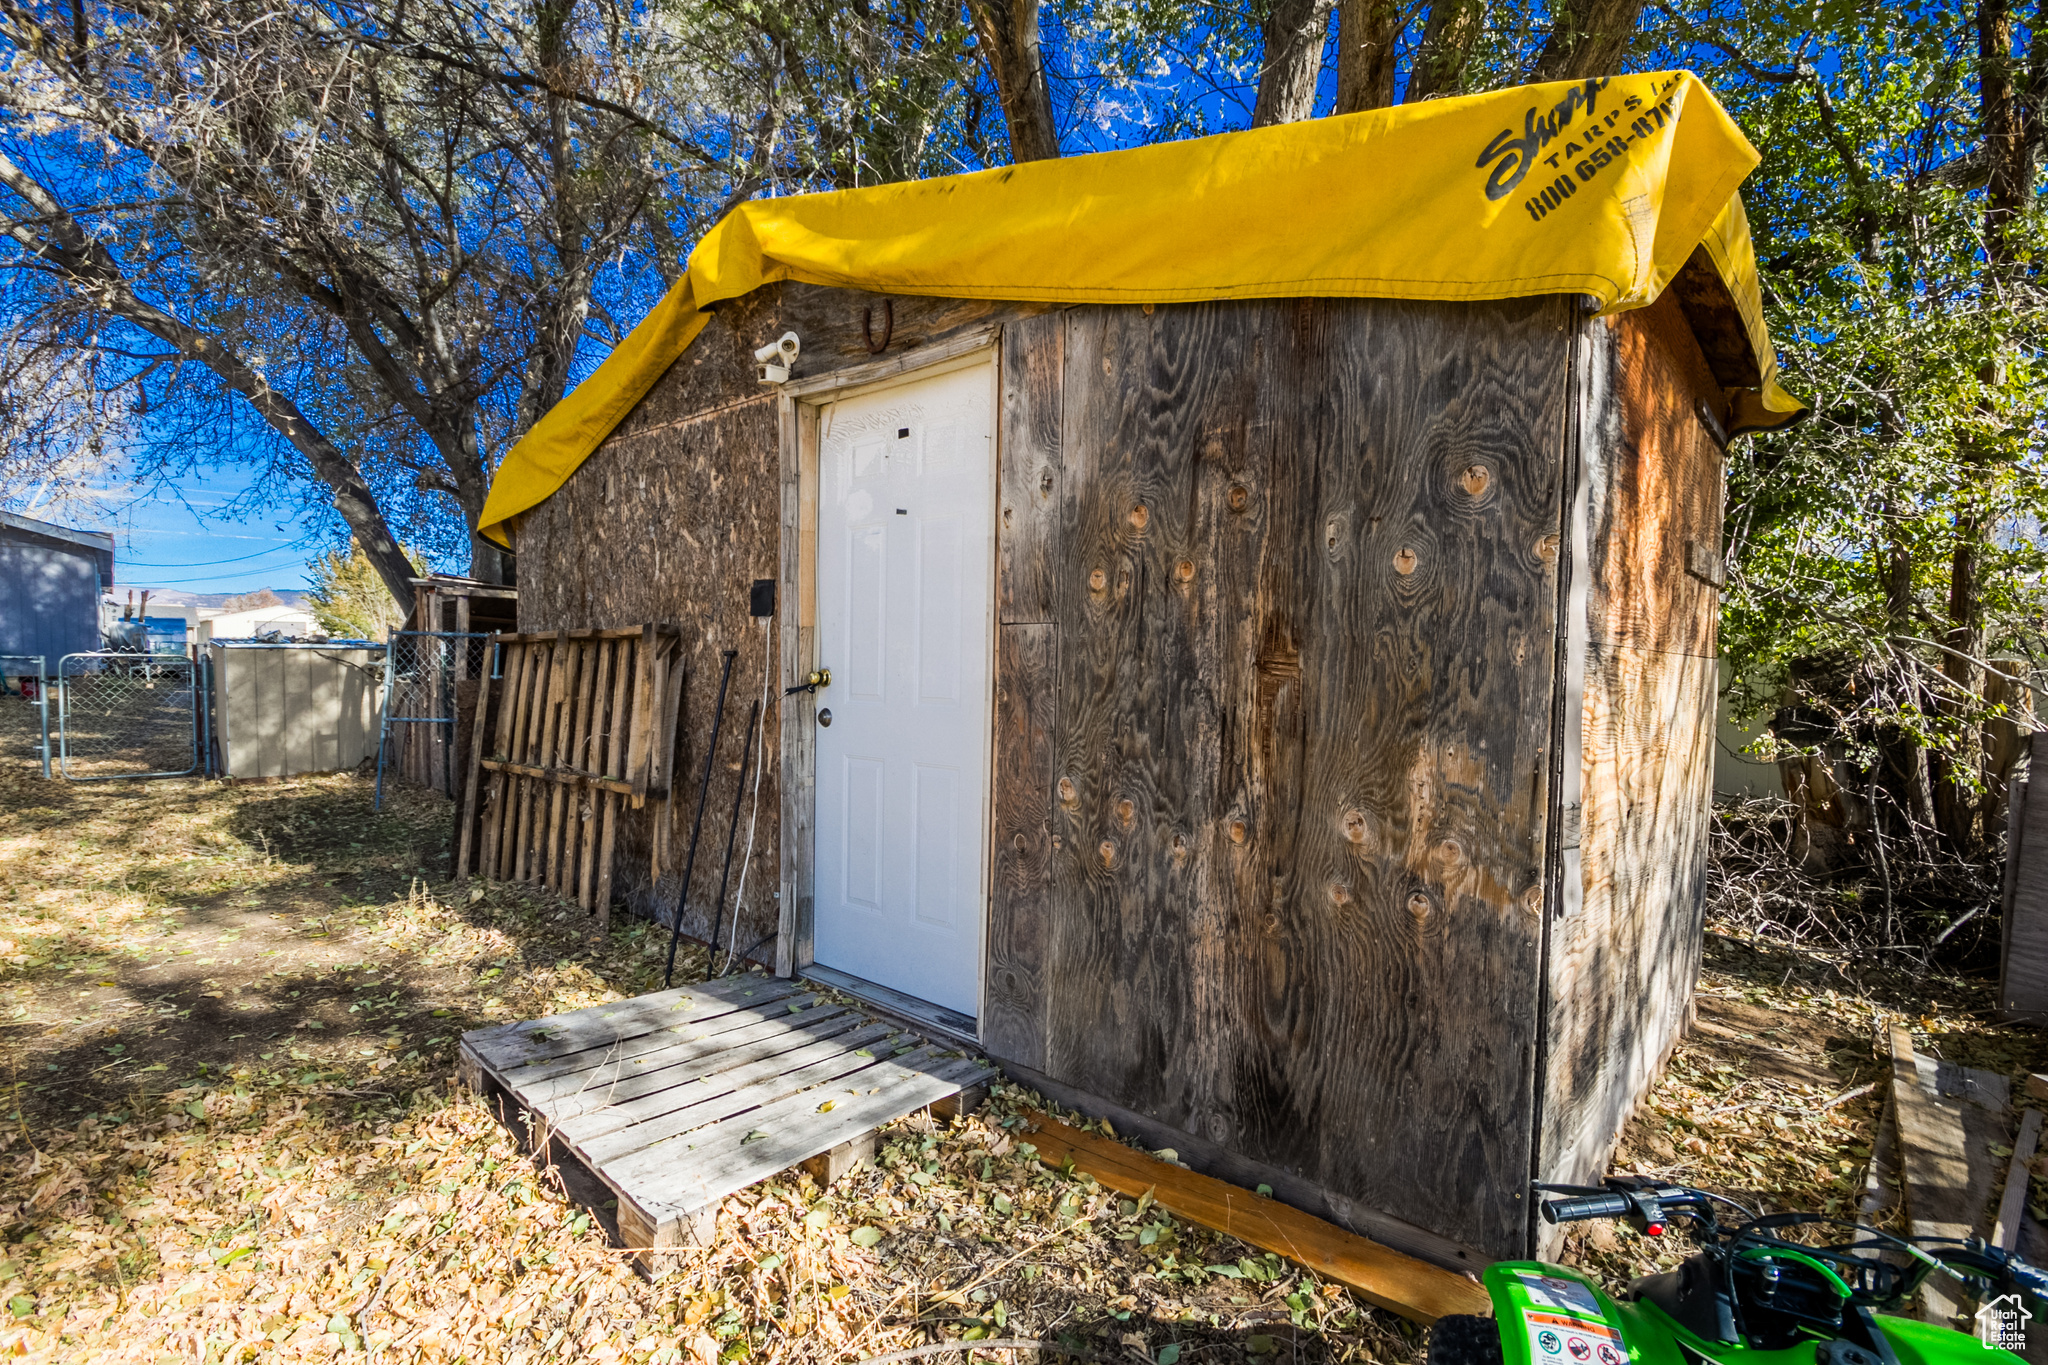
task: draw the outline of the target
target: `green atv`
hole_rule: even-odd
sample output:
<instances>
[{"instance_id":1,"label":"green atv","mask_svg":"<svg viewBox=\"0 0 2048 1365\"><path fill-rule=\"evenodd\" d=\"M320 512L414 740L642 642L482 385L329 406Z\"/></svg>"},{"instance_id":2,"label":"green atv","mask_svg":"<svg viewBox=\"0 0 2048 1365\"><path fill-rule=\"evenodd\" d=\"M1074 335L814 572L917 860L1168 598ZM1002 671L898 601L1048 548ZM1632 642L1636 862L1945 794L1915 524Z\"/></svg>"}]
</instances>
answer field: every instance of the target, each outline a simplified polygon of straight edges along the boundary
<instances>
[{"instance_id":1,"label":"green atv","mask_svg":"<svg viewBox=\"0 0 2048 1365\"><path fill-rule=\"evenodd\" d=\"M1568 1196L1538 1205L1546 1223L1621 1218L1645 1235L1660 1236L1674 1218L1690 1221L1703 1248L1674 1270L1634 1280L1618 1302L1579 1271L1535 1261L1495 1263L1483 1273L1496 1316L1449 1316L1436 1322L1428 1347L1428 1365L2017 1365L2021 1357L1970 1334L1878 1311L1899 1309L1938 1270L1963 1281L2018 1328L2048 1294L2048 1277L2018 1257L1981 1241L1898 1237L1868 1226L1796 1212L1760 1217L1733 1201L1700 1190L1631 1178L1607 1180L1601 1189L1537 1184L1537 1191ZM1790 1241L1779 1233L1830 1228L1846 1229L1845 1240L1829 1246ZM1715 1205L1727 1205L1741 1215L1740 1223L1723 1224Z\"/></svg>"}]
</instances>

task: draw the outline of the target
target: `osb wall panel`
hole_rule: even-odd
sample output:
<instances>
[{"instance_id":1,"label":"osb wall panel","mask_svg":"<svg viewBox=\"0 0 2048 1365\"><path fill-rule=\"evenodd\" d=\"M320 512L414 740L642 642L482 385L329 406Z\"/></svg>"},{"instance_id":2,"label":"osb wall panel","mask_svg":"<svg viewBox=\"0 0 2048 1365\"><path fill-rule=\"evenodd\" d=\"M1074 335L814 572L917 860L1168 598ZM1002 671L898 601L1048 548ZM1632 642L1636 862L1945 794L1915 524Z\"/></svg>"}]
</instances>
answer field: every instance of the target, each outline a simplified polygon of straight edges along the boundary
<instances>
[{"instance_id":1,"label":"osb wall panel","mask_svg":"<svg viewBox=\"0 0 2048 1365\"><path fill-rule=\"evenodd\" d=\"M1588 540L1580 794L1581 902L1552 927L1549 1037L1539 1164L1547 1179L1590 1180L1604 1168L1616 1136L1685 1025L1699 962L1714 739L1718 590L1723 504L1721 451L1697 411L1701 398L1720 394L1673 298L1593 327L1582 434Z\"/></svg>"},{"instance_id":2,"label":"osb wall panel","mask_svg":"<svg viewBox=\"0 0 2048 1365\"><path fill-rule=\"evenodd\" d=\"M676 903L716 701L723 649L738 649L682 931L708 939L751 703L760 696L766 658L760 625L747 615L752 580L778 577L780 477L775 393L756 382L751 350L793 329L804 343L796 374L809 377L871 360L869 338L897 357L1021 310L988 303L902 298L887 301L855 292L790 284L770 286L723 306L689 349L555 496L521 517L516 528L520 580L519 629L619 628L656 620L681 624L686 677L677 730L679 786L671 799L629 814L619 839L613 894L635 914L666 920ZM772 962L780 868L779 686L773 686L754 761L763 763L754 855L736 941ZM753 801L748 778L731 881L736 887ZM730 938L734 888L727 887L721 940ZM663 856L658 877L653 862L658 844Z\"/></svg>"},{"instance_id":3,"label":"osb wall panel","mask_svg":"<svg viewBox=\"0 0 2048 1365\"><path fill-rule=\"evenodd\" d=\"M1050 882L1036 1002L1008 999L1006 1028L1053 1078L1316 1183L1337 1196L1496 1255L1520 1251L1531 1153L1569 320L1561 299L1465 305L1300 301L1069 310L1061 343L1062 410L1050 613L1057 638L1020 640L1031 671L1054 678ZM1038 719L998 712L1028 742Z\"/></svg>"}]
</instances>

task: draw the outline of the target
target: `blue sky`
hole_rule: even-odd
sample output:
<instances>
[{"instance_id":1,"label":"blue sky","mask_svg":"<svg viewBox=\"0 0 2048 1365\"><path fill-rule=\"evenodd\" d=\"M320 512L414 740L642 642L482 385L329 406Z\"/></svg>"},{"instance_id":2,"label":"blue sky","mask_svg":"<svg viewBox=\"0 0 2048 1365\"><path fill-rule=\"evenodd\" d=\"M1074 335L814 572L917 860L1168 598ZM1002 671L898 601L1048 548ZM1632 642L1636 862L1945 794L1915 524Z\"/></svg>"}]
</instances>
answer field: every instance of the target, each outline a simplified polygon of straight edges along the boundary
<instances>
[{"instance_id":1,"label":"blue sky","mask_svg":"<svg viewBox=\"0 0 2048 1365\"><path fill-rule=\"evenodd\" d=\"M118 594L145 587L204 593L245 593L265 587L303 590L310 585L307 564L319 551L320 525L293 524L298 514L288 509L243 518L235 500L246 497L259 476L249 469L230 466L197 471L170 481L170 486L110 499L102 516L76 518L77 523L116 534L115 575Z\"/></svg>"}]
</instances>

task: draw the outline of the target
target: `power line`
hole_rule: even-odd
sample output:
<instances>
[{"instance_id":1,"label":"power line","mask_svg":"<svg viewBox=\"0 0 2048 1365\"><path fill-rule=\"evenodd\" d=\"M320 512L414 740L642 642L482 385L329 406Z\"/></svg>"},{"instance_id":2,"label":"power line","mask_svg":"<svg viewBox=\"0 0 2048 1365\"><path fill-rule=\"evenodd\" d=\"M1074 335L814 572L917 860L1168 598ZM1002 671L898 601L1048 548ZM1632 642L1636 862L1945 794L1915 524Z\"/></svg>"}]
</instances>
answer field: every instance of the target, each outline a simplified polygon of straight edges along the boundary
<instances>
[{"instance_id":1,"label":"power line","mask_svg":"<svg viewBox=\"0 0 2048 1365\"><path fill-rule=\"evenodd\" d=\"M295 544L272 548L246 556L218 561L176 562L119 561L133 567L169 567L174 568L207 567L239 563L277 553L298 553L300 548Z\"/></svg>"},{"instance_id":2,"label":"power line","mask_svg":"<svg viewBox=\"0 0 2048 1365\"><path fill-rule=\"evenodd\" d=\"M149 588L211 582L216 581L212 575L169 580L135 581L120 579L111 587L118 588ZM298 588L288 588L287 591L303 591Z\"/></svg>"}]
</instances>

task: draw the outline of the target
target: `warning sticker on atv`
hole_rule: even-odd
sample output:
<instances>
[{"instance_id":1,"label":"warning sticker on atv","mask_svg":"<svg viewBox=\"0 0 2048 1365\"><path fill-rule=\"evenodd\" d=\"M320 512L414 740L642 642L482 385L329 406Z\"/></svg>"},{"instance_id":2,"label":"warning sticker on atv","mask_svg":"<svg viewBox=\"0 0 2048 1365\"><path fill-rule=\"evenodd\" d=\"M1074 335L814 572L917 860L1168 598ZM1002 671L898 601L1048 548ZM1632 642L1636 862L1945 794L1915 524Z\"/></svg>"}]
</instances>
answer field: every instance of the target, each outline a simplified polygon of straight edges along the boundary
<instances>
[{"instance_id":1,"label":"warning sticker on atv","mask_svg":"<svg viewBox=\"0 0 2048 1365\"><path fill-rule=\"evenodd\" d=\"M1587 1315L1601 1320L1605 1315L1593 1293L1585 1284L1568 1278L1516 1271L1516 1277L1529 1301L1534 1307Z\"/></svg>"},{"instance_id":2,"label":"warning sticker on atv","mask_svg":"<svg viewBox=\"0 0 2048 1365\"><path fill-rule=\"evenodd\" d=\"M1604 1323L1592 1322L1566 1314L1525 1309L1523 1313L1532 1361L1537 1365L1626 1365L1628 1354L1624 1340L1619 1332Z\"/></svg>"}]
</instances>

